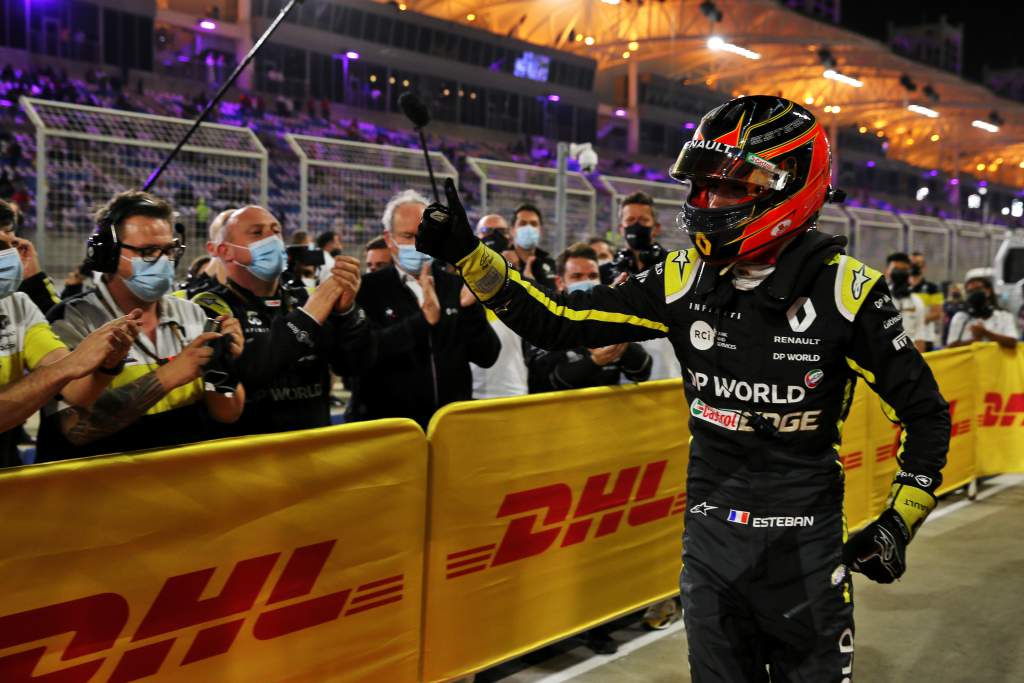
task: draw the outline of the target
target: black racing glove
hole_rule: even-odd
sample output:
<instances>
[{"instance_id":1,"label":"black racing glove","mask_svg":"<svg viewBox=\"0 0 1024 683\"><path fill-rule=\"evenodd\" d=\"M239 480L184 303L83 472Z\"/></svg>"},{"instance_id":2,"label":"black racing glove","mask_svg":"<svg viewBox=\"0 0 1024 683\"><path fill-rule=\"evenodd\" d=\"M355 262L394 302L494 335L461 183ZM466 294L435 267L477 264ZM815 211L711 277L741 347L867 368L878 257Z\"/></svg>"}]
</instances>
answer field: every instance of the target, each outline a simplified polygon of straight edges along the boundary
<instances>
[{"instance_id":1,"label":"black racing glove","mask_svg":"<svg viewBox=\"0 0 1024 683\"><path fill-rule=\"evenodd\" d=\"M843 561L851 570L861 572L871 580L884 584L891 583L902 576L906 568L906 547L910 540L909 530L898 514L891 509L886 509L878 518L848 540L843 549Z\"/></svg>"},{"instance_id":2,"label":"black racing glove","mask_svg":"<svg viewBox=\"0 0 1024 683\"><path fill-rule=\"evenodd\" d=\"M861 572L871 580L881 583L891 583L902 576L906 568L906 548L925 518L937 504L933 492L941 480L900 470L897 474L888 499L888 506L878 518L848 540L843 549L843 562L852 570Z\"/></svg>"},{"instance_id":3,"label":"black racing glove","mask_svg":"<svg viewBox=\"0 0 1024 683\"><path fill-rule=\"evenodd\" d=\"M416 250L455 265L475 250L481 241L474 235L452 179L447 178L444 187L448 207L436 202L429 205L423 213L416 238Z\"/></svg>"}]
</instances>

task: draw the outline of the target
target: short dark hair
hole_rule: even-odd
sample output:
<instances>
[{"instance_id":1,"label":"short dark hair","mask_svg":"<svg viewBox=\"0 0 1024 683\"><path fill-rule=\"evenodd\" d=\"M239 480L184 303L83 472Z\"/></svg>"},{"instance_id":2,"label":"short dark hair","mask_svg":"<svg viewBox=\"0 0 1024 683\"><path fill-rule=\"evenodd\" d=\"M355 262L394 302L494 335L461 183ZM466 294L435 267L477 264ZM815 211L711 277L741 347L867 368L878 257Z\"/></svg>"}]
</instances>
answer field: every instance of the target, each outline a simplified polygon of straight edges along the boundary
<instances>
[{"instance_id":1,"label":"short dark hair","mask_svg":"<svg viewBox=\"0 0 1024 683\"><path fill-rule=\"evenodd\" d=\"M586 243L581 242L572 244L568 247L557 257L556 262L557 272L559 276L563 276L565 272L567 261L571 258L583 258L591 260L598 264L598 258L594 249Z\"/></svg>"},{"instance_id":2,"label":"short dark hair","mask_svg":"<svg viewBox=\"0 0 1024 683\"><path fill-rule=\"evenodd\" d=\"M290 242L291 245L303 245L309 237L308 232L303 230L299 230L292 234Z\"/></svg>"},{"instance_id":3,"label":"short dark hair","mask_svg":"<svg viewBox=\"0 0 1024 683\"><path fill-rule=\"evenodd\" d=\"M0 199L0 230L11 231L15 231L20 227L21 213L20 209L16 203Z\"/></svg>"},{"instance_id":4,"label":"short dark hair","mask_svg":"<svg viewBox=\"0 0 1024 683\"><path fill-rule=\"evenodd\" d=\"M368 241L365 246L365 251L373 250L378 249L388 249L387 243L383 236L378 236Z\"/></svg>"},{"instance_id":5,"label":"short dark hair","mask_svg":"<svg viewBox=\"0 0 1024 683\"><path fill-rule=\"evenodd\" d=\"M164 220L173 226L174 212L172 205L167 201L150 193L139 190L128 190L117 194L94 212L94 220L99 225L112 224L119 239L120 235L118 229L121 223L134 216L142 216Z\"/></svg>"},{"instance_id":6,"label":"short dark hair","mask_svg":"<svg viewBox=\"0 0 1024 683\"><path fill-rule=\"evenodd\" d=\"M642 191L636 191L623 198L621 205L622 206L633 204L641 204L651 207L653 212L654 200L650 195Z\"/></svg>"},{"instance_id":7,"label":"short dark hair","mask_svg":"<svg viewBox=\"0 0 1024 683\"><path fill-rule=\"evenodd\" d=\"M539 208L533 204L529 203L523 203L516 208L513 213L510 227L515 225L516 218L520 212L527 211L536 213L540 221L540 223L543 227L544 222L543 215Z\"/></svg>"},{"instance_id":8,"label":"short dark hair","mask_svg":"<svg viewBox=\"0 0 1024 683\"><path fill-rule=\"evenodd\" d=\"M988 277L982 276L975 276L967 279L964 284L964 289L966 289L967 285L973 282L979 282L990 291L994 291L994 287L992 279Z\"/></svg>"},{"instance_id":9,"label":"short dark hair","mask_svg":"<svg viewBox=\"0 0 1024 683\"><path fill-rule=\"evenodd\" d=\"M318 249L324 249L328 243L332 241L338 237L337 233L331 231L327 231L319 234L316 239L316 244Z\"/></svg>"},{"instance_id":10,"label":"short dark hair","mask_svg":"<svg viewBox=\"0 0 1024 683\"><path fill-rule=\"evenodd\" d=\"M910 258L905 252L896 252L889 254L886 260L887 265L894 262L908 263L912 262Z\"/></svg>"},{"instance_id":11,"label":"short dark hair","mask_svg":"<svg viewBox=\"0 0 1024 683\"><path fill-rule=\"evenodd\" d=\"M596 244L601 243L607 244L610 248L611 242L603 237L599 237L595 236L588 239L586 243L587 245L592 247Z\"/></svg>"}]
</instances>

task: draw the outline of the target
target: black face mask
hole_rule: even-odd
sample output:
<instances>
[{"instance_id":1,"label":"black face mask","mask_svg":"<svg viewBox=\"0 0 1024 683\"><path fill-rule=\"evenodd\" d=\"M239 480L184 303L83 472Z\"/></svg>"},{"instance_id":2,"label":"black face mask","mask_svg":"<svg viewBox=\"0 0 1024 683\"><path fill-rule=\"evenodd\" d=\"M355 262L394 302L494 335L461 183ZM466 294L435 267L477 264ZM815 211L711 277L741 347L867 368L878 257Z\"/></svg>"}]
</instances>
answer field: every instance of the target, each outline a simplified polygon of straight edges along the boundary
<instances>
[{"instance_id":1,"label":"black face mask","mask_svg":"<svg viewBox=\"0 0 1024 683\"><path fill-rule=\"evenodd\" d=\"M974 317L989 318L993 311L987 293L983 290L975 290L967 293L966 301L969 314Z\"/></svg>"},{"instance_id":2,"label":"black face mask","mask_svg":"<svg viewBox=\"0 0 1024 683\"><path fill-rule=\"evenodd\" d=\"M892 292L894 296L901 298L909 294L909 281L910 273L908 269L901 268L891 270L890 277L892 285Z\"/></svg>"},{"instance_id":3,"label":"black face mask","mask_svg":"<svg viewBox=\"0 0 1024 683\"><path fill-rule=\"evenodd\" d=\"M910 276L920 276L922 273L921 267L916 264L912 264L910 271Z\"/></svg>"},{"instance_id":4,"label":"black face mask","mask_svg":"<svg viewBox=\"0 0 1024 683\"><path fill-rule=\"evenodd\" d=\"M500 253L511 249L511 245L505 232L501 230L492 230L488 235L481 240L487 247Z\"/></svg>"},{"instance_id":5,"label":"black face mask","mask_svg":"<svg viewBox=\"0 0 1024 683\"><path fill-rule=\"evenodd\" d=\"M645 251L650 249L652 245L652 227L648 226L644 226L638 223L630 223L624 229L625 240L630 249L637 251Z\"/></svg>"}]
</instances>

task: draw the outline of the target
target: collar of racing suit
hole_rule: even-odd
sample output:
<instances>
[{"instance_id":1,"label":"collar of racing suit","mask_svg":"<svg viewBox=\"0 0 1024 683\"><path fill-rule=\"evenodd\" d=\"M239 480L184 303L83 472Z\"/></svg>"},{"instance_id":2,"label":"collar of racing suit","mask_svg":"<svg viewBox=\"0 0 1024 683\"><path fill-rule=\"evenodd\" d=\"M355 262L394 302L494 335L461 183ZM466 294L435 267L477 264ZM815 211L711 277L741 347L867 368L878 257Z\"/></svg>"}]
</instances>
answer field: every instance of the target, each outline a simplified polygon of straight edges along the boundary
<instances>
[{"instance_id":1,"label":"collar of racing suit","mask_svg":"<svg viewBox=\"0 0 1024 683\"><path fill-rule=\"evenodd\" d=\"M837 254L843 253L847 240L845 236L832 236L812 229L792 242L779 256L775 269L754 291L766 307L785 310L798 295L804 291L830 259ZM723 275L718 269L702 263L695 288L695 294L713 308L726 308L736 295L737 289L733 284L733 274L729 272Z\"/></svg>"}]
</instances>

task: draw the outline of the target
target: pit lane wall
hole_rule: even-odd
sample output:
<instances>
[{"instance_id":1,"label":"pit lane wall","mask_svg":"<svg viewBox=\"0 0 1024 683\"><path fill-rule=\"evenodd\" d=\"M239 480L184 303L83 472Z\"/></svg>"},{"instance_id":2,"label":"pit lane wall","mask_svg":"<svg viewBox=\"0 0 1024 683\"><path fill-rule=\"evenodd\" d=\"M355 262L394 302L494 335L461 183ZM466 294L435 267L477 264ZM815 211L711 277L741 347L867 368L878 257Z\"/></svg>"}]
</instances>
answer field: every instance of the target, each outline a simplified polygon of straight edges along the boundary
<instances>
[{"instance_id":1,"label":"pit lane wall","mask_svg":"<svg viewBox=\"0 0 1024 683\"><path fill-rule=\"evenodd\" d=\"M427 438L409 421L390 420L288 434L213 442L142 455L105 457L25 468L0 475L0 512L7 521L0 536L0 680L123 681L435 681L457 679L671 595L677 590L688 434L678 380L447 406L434 419ZM1007 352L991 344L928 354L954 418L943 492L979 476L1024 469L1024 351ZM882 508L895 467L899 433L882 415L876 397L861 385L845 427L841 455L847 475L846 509L851 528L862 525Z\"/></svg>"}]
</instances>

